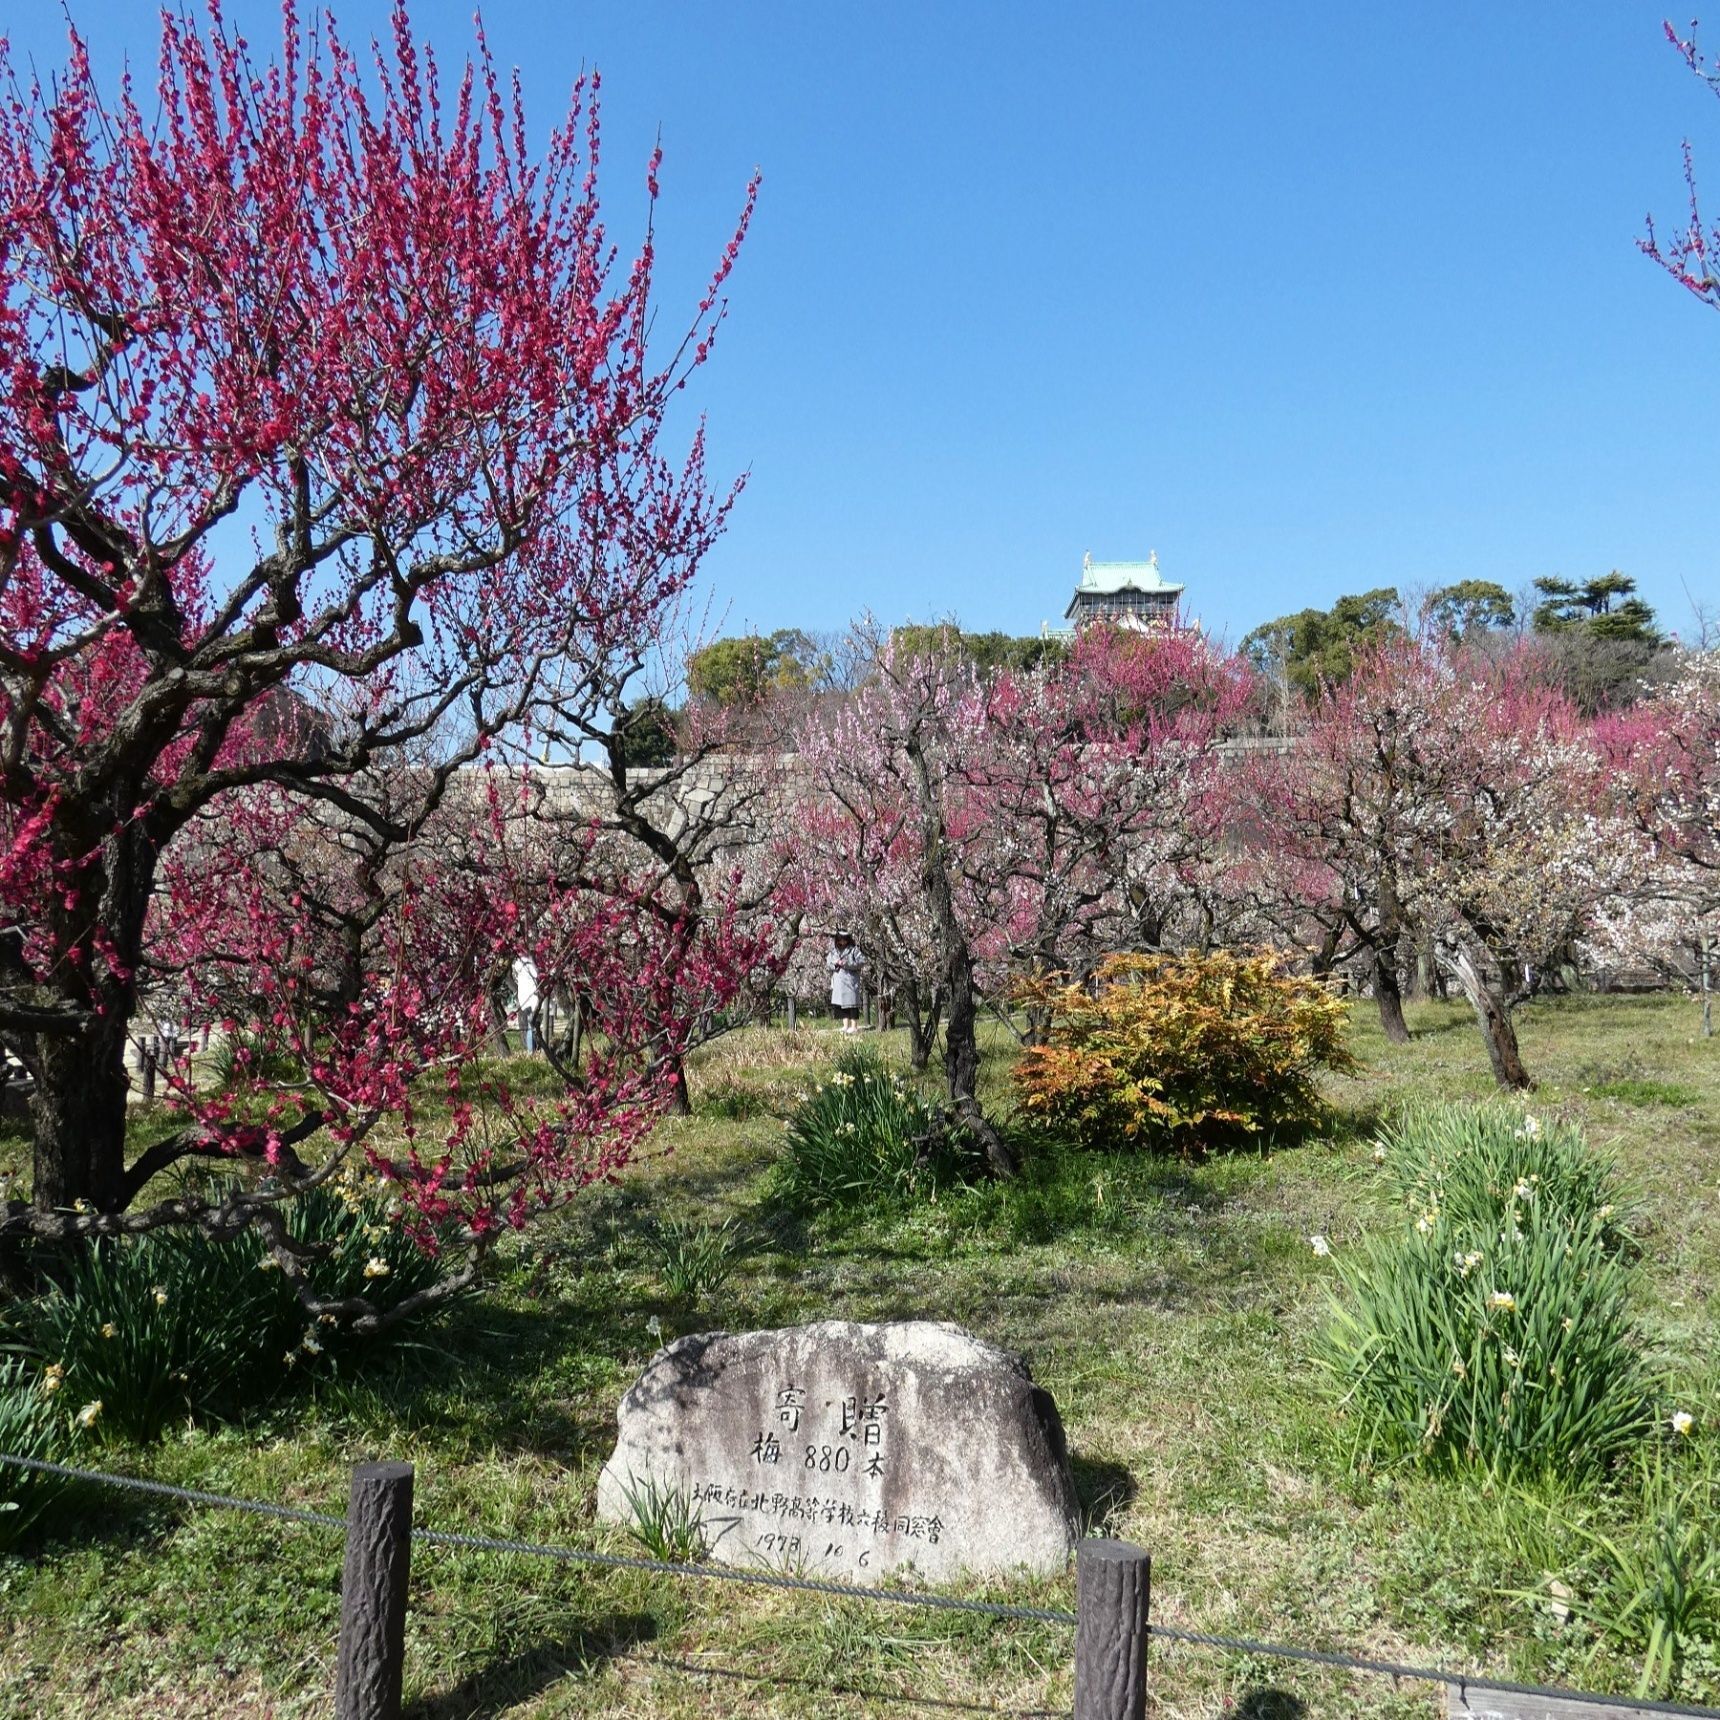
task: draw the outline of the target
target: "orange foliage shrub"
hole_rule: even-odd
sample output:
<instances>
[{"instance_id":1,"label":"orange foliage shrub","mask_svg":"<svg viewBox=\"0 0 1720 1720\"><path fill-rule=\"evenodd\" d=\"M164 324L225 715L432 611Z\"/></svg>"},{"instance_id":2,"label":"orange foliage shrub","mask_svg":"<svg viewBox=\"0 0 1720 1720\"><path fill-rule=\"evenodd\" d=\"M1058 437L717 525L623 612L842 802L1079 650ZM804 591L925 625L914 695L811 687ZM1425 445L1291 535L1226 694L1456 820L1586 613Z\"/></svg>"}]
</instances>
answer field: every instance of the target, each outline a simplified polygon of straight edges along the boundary
<instances>
[{"instance_id":1,"label":"orange foliage shrub","mask_svg":"<svg viewBox=\"0 0 1720 1720\"><path fill-rule=\"evenodd\" d=\"M1020 988L1016 1000L1049 1016L1047 1041L1024 1052L1015 1076L1027 1114L1089 1145L1190 1153L1238 1136L1316 1121L1322 1111L1314 1080L1319 1068L1347 1071L1356 1065L1343 1043L1345 1006L1318 981L1282 973L1278 956L1267 953L1244 957L1223 953L1177 957L1116 955L1102 961L1090 985L1064 983L1055 975Z\"/></svg>"}]
</instances>

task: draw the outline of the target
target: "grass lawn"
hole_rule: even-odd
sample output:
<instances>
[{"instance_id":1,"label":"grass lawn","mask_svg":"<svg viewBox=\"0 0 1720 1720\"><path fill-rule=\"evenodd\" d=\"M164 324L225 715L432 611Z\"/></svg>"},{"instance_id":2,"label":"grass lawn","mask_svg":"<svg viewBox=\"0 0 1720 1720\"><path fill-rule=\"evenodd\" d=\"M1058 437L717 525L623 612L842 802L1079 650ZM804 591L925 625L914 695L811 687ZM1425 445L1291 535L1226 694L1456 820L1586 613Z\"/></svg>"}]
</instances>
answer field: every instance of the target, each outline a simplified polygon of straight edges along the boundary
<instances>
[{"instance_id":1,"label":"grass lawn","mask_svg":"<svg viewBox=\"0 0 1720 1720\"><path fill-rule=\"evenodd\" d=\"M418 1464L418 1521L438 1527L620 1549L627 1541L592 1521L596 1474L613 1441L615 1402L665 1334L830 1319L950 1319L1024 1355L1062 1410L1089 1523L1152 1551L1155 1617L1166 1624L1628 1692L1637 1674L1628 1646L1555 1616L1553 1578L1581 1598L1598 1577L1593 1543L1575 1525L1634 1532L1643 1509L1628 1485L1579 1495L1465 1488L1408 1470L1354 1470L1342 1424L1307 1359L1332 1272L1308 1244L1318 1232L1340 1253L1389 1217L1370 1155L1374 1127L1405 1102L1488 1095L1487 1059L1466 1010L1434 1004L1410 1008L1413 1045L1389 1047L1362 1006L1353 1037L1363 1072L1330 1084L1336 1120L1326 1139L1190 1164L1049 1153L1015 1188L986 1187L845 1220L796 1218L771 1200L769 1173L795 1099L842 1043L827 1029L735 1034L694 1061L695 1116L665 1125L650 1159L506 1252L492 1287L345 1378L286 1399L246 1428L186 1429L150 1450L94 1446L93 1461L203 1488L341 1510L347 1464L375 1456ZM885 1715L910 1700L1016 1713L1069 1709L1069 1630L420 1547L408 1631L408 1708L418 1716ZM155 1716L328 1713L341 1554L337 1535L106 1493L28 1553L0 1558L0 1714ZM1720 1373L1711 1292L1720 1269L1720 1041L1702 1041L1688 1000L1550 999L1521 1012L1524 1058L1542 1083L1531 1108L1578 1116L1642 1201L1646 1333L1673 1402L1699 1418L1675 1460L1698 1474L1720 1469ZM1189 1649L1155 1648L1152 1681L1158 1715L1373 1716L1439 1713L1438 1691ZM665 1218L737 1225L747 1246L722 1294L693 1309L667 1300L652 1227ZM1720 1642L1689 1656L1682 1699L1720 1700ZM1071 1579L976 1588L993 1598L1070 1605ZM987 1050L991 1099L1007 1103L1008 1050L1000 1033Z\"/></svg>"}]
</instances>

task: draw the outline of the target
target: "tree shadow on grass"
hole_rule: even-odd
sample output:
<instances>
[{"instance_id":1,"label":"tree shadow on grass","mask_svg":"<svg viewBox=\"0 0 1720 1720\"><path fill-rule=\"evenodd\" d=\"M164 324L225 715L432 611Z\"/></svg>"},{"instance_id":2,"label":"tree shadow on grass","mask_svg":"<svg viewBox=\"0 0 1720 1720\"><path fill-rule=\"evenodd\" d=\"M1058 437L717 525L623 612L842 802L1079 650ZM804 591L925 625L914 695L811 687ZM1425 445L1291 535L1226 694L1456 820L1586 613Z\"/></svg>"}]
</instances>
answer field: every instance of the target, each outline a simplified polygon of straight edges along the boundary
<instances>
[{"instance_id":1,"label":"tree shadow on grass","mask_svg":"<svg viewBox=\"0 0 1720 1720\"><path fill-rule=\"evenodd\" d=\"M717 1163L695 1163L685 1158L670 1158L670 1173L659 1177L635 1180L604 1190L599 1198L591 1202L582 1216L584 1223L595 1230L612 1229L623 1234L636 1231L652 1218L661 1216L667 1203L677 1208L714 1206L763 1175L777 1155L771 1145L750 1142L743 1148L726 1152Z\"/></svg>"},{"instance_id":2,"label":"tree shadow on grass","mask_svg":"<svg viewBox=\"0 0 1720 1720\"><path fill-rule=\"evenodd\" d=\"M1332 1105L1322 1137L1329 1145L1337 1147L1350 1146L1374 1138L1389 1121L1393 1107L1376 1097L1367 1097L1352 1103L1336 1103Z\"/></svg>"},{"instance_id":3,"label":"tree shadow on grass","mask_svg":"<svg viewBox=\"0 0 1720 1720\"><path fill-rule=\"evenodd\" d=\"M322 1414L368 1431L420 1435L450 1434L468 1448L539 1452L571 1459L614 1435L614 1402L594 1403L575 1377L564 1391L555 1389L554 1373L561 1364L606 1366L619 1362L620 1337L613 1300L575 1286L572 1294L550 1295L522 1307L492 1295L467 1299L415 1339L363 1360L346 1375L318 1382L317 1399ZM630 1304L629 1317L669 1312L667 1300ZM543 1391L521 1391L522 1381L548 1381Z\"/></svg>"},{"instance_id":4,"label":"tree shadow on grass","mask_svg":"<svg viewBox=\"0 0 1720 1720\"><path fill-rule=\"evenodd\" d=\"M1429 1015L1418 1012L1411 1026L1412 1043L1420 1040L1476 1030L1474 1016L1465 1010L1461 1013Z\"/></svg>"},{"instance_id":5,"label":"tree shadow on grass","mask_svg":"<svg viewBox=\"0 0 1720 1720\"><path fill-rule=\"evenodd\" d=\"M692 1677L811 1692L816 1694L861 1697L885 1707L898 1707L920 1712L947 1712L998 1716L1008 1720L1061 1720L1066 1711L999 1708L989 1703L972 1702L933 1695L904 1695L874 1687L846 1682L839 1677L826 1680L787 1677L776 1674L653 1656L641 1656L645 1663Z\"/></svg>"},{"instance_id":6,"label":"tree shadow on grass","mask_svg":"<svg viewBox=\"0 0 1720 1720\"><path fill-rule=\"evenodd\" d=\"M531 1699L569 1676L591 1676L603 1663L656 1638L657 1624L649 1614L628 1611L585 1623L563 1636L531 1643L471 1673L449 1690L429 1695L405 1709L406 1720L487 1720Z\"/></svg>"},{"instance_id":7,"label":"tree shadow on grass","mask_svg":"<svg viewBox=\"0 0 1720 1720\"><path fill-rule=\"evenodd\" d=\"M166 1545L181 1525L183 1510L161 1497L84 1482L71 1482L42 1508L41 1515L16 1537L0 1543L0 1552L34 1560L100 1546L117 1554L133 1551L154 1552ZM88 1466L99 1469L103 1466L99 1458Z\"/></svg>"}]
</instances>

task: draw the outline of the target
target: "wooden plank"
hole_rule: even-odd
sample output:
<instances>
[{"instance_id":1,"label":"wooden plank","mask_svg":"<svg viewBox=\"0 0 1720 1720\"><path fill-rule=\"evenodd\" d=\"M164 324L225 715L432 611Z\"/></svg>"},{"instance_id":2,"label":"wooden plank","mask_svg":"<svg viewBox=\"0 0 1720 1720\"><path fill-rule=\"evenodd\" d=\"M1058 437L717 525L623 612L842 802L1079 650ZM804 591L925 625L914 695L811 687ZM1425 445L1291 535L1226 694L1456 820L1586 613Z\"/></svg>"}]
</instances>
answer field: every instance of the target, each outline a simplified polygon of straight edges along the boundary
<instances>
[{"instance_id":1,"label":"wooden plank","mask_svg":"<svg viewBox=\"0 0 1720 1720\"><path fill-rule=\"evenodd\" d=\"M1460 1685L1448 1685L1447 1720L1631 1720L1657 1711L1619 1698L1593 1703L1499 1691L1478 1684Z\"/></svg>"}]
</instances>

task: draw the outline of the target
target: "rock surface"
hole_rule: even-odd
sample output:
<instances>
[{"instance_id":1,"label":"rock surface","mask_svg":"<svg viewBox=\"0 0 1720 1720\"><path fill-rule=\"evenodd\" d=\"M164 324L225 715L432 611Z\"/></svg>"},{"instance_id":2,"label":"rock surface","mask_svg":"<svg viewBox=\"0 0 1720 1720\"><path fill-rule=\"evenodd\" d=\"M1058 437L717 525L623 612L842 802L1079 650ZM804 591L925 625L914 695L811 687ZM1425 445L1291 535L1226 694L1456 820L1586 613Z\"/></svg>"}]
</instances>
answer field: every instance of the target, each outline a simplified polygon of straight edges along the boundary
<instances>
[{"instance_id":1,"label":"rock surface","mask_svg":"<svg viewBox=\"0 0 1720 1720\"><path fill-rule=\"evenodd\" d=\"M1078 1535L1078 1512L1061 1423L1051 1397L1033 1384L1024 1362L950 1323L822 1323L778 1330L686 1336L660 1351L620 1403L618 1443L599 1480L598 1509L605 1521L631 1521L629 1492L674 1491L697 1510L717 1560L870 1584L908 1566L927 1582L1019 1569L1062 1570Z\"/></svg>"}]
</instances>

